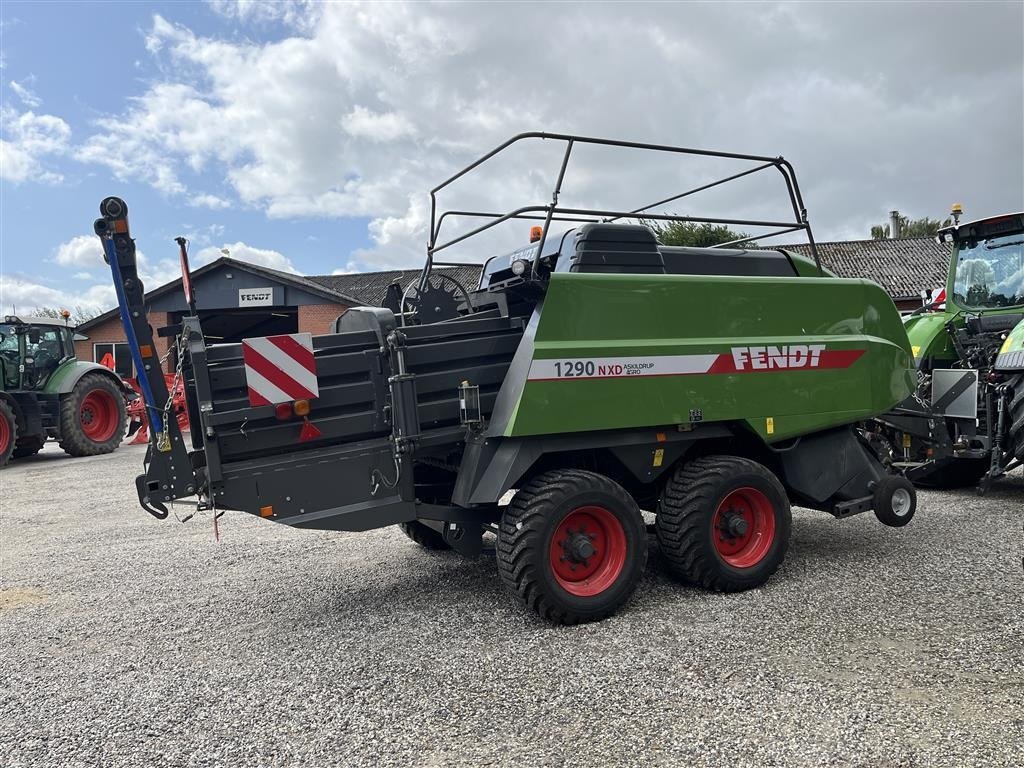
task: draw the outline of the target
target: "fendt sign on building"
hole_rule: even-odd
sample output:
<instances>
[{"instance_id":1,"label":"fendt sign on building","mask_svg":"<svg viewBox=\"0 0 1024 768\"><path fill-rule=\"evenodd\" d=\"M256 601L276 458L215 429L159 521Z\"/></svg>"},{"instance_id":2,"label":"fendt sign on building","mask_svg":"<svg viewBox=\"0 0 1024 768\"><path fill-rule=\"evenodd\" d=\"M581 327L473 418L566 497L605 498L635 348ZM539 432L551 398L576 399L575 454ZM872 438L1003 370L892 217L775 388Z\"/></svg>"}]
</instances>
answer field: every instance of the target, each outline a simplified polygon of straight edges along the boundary
<instances>
[{"instance_id":1,"label":"fendt sign on building","mask_svg":"<svg viewBox=\"0 0 1024 768\"><path fill-rule=\"evenodd\" d=\"M240 308L247 307L252 307L275 306L273 287L266 287L264 288L247 288L239 289L238 294L238 305Z\"/></svg>"}]
</instances>

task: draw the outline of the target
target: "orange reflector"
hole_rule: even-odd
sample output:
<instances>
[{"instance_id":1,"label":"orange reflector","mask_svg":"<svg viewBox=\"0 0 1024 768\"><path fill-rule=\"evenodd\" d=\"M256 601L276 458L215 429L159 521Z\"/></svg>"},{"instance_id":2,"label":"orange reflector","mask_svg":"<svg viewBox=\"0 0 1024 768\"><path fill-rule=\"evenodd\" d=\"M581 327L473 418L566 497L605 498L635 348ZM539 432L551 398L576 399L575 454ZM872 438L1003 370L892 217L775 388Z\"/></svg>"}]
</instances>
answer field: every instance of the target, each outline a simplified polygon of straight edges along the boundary
<instances>
[{"instance_id":1,"label":"orange reflector","mask_svg":"<svg viewBox=\"0 0 1024 768\"><path fill-rule=\"evenodd\" d=\"M659 442L666 442L667 440L667 435L664 433L660 432L656 434L656 441Z\"/></svg>"},{"instance_id":2,"label":"orange reflector","mask_svg":"<svg viewBox=\"0 0 1024 768\"><path fill-rule=\"evenodd\" d=\"M260 517L269 517L273 515L273 507L270 505L266 506L260 507Z\"/></svg>"},{"instance_id":3,"label":"orange reflector","mask_svg":"<svg viewBox=\"0 0 1024 768\"><path fill-rule=\"evenodd\" d=\"M114 223L114 233L128 233L128 223L126 219L117 219Z\"/></svg>"},{"instance_id":4,"label":"orange reflector","mask_svg":"<svg viewBox=\"0 0 1024 768\"><path fill-rule=\"evenodd\" d=\"M142 357L153 357L153 348L149 345L140 345L140 353Z\"/></svg>"},{"instance_id":5,"label":"orange reflector","mask_svg":"<svg viewBox=\"0 0 1024 768\"><path fill-rule=\"evenodd\" d=\"M293 406L295 415L304 417L309 415L310 411L310 404L308 400L303 399L294 401Z\"/></svg>"},{"instance_id":6,"label":"orange reflector","mask_svg":"<svg viewBox=\"0 0 1024 768\"><path fill-rule=\"evenodd\" d=\"M543 234L543 227L539 226L532 226L530 232L530 242L536 242L540 240Z\"/></svg>"}]
</instances>

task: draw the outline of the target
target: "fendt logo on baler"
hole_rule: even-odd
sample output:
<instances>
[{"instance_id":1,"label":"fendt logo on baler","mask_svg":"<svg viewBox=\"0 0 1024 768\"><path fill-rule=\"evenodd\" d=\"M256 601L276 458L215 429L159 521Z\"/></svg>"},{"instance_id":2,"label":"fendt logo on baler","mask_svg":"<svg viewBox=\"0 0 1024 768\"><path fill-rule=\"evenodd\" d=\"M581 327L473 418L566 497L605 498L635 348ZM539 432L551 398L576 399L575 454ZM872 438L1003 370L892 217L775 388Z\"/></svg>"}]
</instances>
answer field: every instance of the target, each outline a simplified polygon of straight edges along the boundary
<instances>
[{"instance_id":1,"label":"fendt logo on baler","mask_svg":"<svg viewBox=\"0 0 1024 768\"><path fill-rule=\"evenodd\" d=\"M810 345L732 347L731 351L736 371L784 369L817 368L821 362L821 356L827 346L823 344L812 344Z\"/></svg>"},{"instance_id":2,"label":"fendt logo on baler","mask_svg":"<svg viewBox=\"0 0 1024 768\"><path fill-rule=\"evenodd\" d=\"M847 369L865 353L865 349L839 350L828 349L827 344L797 344L732 347L729 352L682 355L654 355L648 356L542 359L532 361L528 376L528 381L554 381L717 374L730 374L804 370Z\"/></svg>"}]
</instances>

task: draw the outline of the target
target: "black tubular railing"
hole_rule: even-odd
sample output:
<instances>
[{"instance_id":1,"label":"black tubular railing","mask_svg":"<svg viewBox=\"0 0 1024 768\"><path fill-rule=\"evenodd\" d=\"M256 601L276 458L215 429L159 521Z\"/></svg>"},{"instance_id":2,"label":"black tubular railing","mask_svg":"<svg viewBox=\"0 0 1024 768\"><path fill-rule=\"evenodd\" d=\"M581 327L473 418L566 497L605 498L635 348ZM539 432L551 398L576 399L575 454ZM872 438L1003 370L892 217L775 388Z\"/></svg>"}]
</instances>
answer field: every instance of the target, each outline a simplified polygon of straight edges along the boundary
<instances>
[{"instance_id":1,"label":"black tubular railing","mask_svg":"<svg viewBox=\"0 0 1024 768\"><path fill-rule=\"evenodd\" d=\"M720 244L716 247L736 245L753 240L761 240L793 232L805 231L816 264L821 275L821 264L794 169L783 157L772 157L562 134L539 132L526 132L512 137L451 176L430 191L430 229L427 247L427 259L421 278L420 287L424 289L434 263L434 254L464 241L511 219L526 219L544 222L537 242L533 275L537 275L536 262L543 254L551 223L557 221L582 223L591 222L609 222L625 219L740 225L770 228L775 230ZM756 166L628 211L589 208L561 207L558 201L573 149L580 144L636 149L690 156L719 158L757 163ZM549 204L524 206L505 213L479 211L451 210L438 213L437 198L438 193L516 143L532 139L565 142L565 148ZM773 221L702 217L649 212L650 210L701 192L773 168L783 177L793 214L793 221ZM485 223L457 236L439 242L441 229L447 217L487 218Z\"/></svg>"}]
</instances>

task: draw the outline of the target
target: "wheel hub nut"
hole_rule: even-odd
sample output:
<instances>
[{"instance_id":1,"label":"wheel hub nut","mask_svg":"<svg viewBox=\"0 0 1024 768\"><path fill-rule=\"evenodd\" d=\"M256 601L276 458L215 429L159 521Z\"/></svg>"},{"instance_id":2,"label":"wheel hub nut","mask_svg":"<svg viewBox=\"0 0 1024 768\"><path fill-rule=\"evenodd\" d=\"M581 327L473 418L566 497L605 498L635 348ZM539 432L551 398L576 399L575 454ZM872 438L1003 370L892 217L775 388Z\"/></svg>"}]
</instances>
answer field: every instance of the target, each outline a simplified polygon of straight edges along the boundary
<instances>
[{"instance_id":1,"label":"wheel hub nut","mask_svg":"<svg viewBox=\"0 0 1024 768\"><path fill-rule=\"evenodd\" d=\"M568 539L564 546L569 557L572 561L586 563L586 561L596 553L596 551L589 537L582 533L574 533Z\"/></svg>"},{"instance_id":2,"label":"wheel hub nut","mask_svg":"<svg viewBox=\"0 0 1024 768\"><path fill-rule=\"evenodd\" d=\"M723 533L732 538L739 538L744 536L747 532L749 528L749 523L741 513L734 511L730 511L725 514L722 524Z\"/></svg>"}]
</instances>

